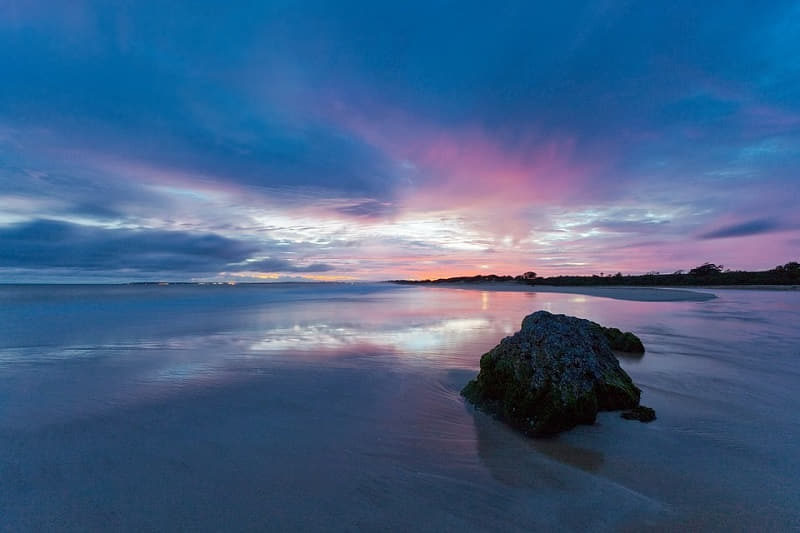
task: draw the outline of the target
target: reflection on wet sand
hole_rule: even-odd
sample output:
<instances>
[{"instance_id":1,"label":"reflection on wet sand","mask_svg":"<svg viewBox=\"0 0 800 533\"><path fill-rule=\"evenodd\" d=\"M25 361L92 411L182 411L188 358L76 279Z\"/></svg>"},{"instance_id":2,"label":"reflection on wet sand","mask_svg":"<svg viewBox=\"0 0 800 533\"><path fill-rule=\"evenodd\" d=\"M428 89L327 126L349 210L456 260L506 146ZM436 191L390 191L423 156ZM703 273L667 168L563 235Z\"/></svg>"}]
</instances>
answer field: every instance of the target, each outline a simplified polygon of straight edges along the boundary
<instances>
[{"instance_id":1,"label":"reflection on wet sand","mask_svg":"<svg viewBox=\"0 0 800 533\"><path fill-rule=\"evenodd\" d=\"M625 352L621 351L613 350L613 352L617 358L624 361L633 362L638 362L642 360L645 356L646 352L639 353L631 352Z\"/></svg>"},{"instance_id":2,"label":"reflection on wet sand","mask_svg":"<svg viewBox=\"0 0 800 533\"><path fill-rule=\"evenodd\" d=\"M561 488L563 484L562 480L552 476L546 462L542 462L538 454L542 454L555 461L589 472L595 472L603 465L604 457L602 452L572 445L557 436L546 438L526 438L495 419L465 404L465 408L473 414L480 459L498 481L508 486L524 486L534 488L543 486Z\"/></svg>"},{"instance_id":3,"label":"reflection on wet sand","mask_svg":"<svg viewBox=\"0 0 800 533\"><path fill-rule=\"evenodd\" d=\"M434 320L425 324L386 323L372 330L366 330L347 323L296 324L289 328L274 328L266 332L263 338L251 344L250 349L256 352L263 351L275 351L300 350L309 351L339 349L354 345L372 345L379 349L389 349L402 353L424 358L426 354L439 353L445 347L451 346L456 339L463 342L476 335L482 334L488 326L488 321L484 318L454 318L456 319Z\"/></svg>"}]
</instances>

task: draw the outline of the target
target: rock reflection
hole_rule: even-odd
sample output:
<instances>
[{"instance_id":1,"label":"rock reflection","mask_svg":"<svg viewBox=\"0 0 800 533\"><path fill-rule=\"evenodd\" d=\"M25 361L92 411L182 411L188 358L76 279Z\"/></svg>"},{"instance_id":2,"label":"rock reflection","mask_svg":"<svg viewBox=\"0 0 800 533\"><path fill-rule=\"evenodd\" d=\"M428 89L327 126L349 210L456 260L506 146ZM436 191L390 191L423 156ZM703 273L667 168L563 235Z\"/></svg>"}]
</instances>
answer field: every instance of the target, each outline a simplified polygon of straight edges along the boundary
<instances>
[{"instance_id":1,"label":"rock reflection","mask_svg":"<svg viewBox=\"0 0 800 533\"><path fill-rule=\"evenodd\" d=\"M528 438L506 426L499 421L467 405L465 408L473 413L478 444L479 457L495 479L503 484L514 487L545 488L564 488L562 479L548 466L549 462L542 457L589 472L597 472L605 462L603 453L569 444L559 437L532 439ZM533 450L539 454L529 453Z\"/></svg>"},{"instance_id":2,"label":"rock reflection","mask_svg":"<svg viewBox=\"0 0 800 533\"><path fill-rule=\"evenodd\" d=\"M618 359L623 360L629 362L637 362L641 361L644 357L646 352L639 353L629 352L625 352L614 350L613 353Z\"/></svg>"}]
</instances>

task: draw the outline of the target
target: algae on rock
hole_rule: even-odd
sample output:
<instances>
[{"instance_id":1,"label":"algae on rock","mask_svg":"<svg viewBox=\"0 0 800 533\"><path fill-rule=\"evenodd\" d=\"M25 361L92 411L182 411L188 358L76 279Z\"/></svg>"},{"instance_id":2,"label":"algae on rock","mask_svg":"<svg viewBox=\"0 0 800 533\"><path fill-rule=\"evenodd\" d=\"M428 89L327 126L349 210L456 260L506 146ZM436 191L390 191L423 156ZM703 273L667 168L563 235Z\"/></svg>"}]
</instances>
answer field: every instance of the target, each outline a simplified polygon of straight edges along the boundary
<instances>
[{"instance_id":1,"label":"algae on rock","mask_svg":"<svg viewBox=\"0 0 800 533\"><path fill-rule=\"evenodd\" d=\"M643 354L645 351L644 345L637 336L630 332L623 332L616 328L609 328L594 324L600 328L607 339L612 350L616 350L624 352Z\"/></svg>"},{"instance_id":2,"label":"algae on rock","mask_svg":"<svg viewBox=\"0 0 800 533\"><path fill-rule=\"evenodd\" d=\"M570 429L576 425L593 423L599 410L631 409L639 405L640 391L621 367L612 351L611 336L623 338L629 335L641 343L633 334L624 334L615 328L605 328L588 320L540 311L525 317L520 331L504 339L494 348L481 357L479 375L464 387L461 394L478 407L495 415L527 434L536 436L551 434Z\"/></svg>"}]
</instances>

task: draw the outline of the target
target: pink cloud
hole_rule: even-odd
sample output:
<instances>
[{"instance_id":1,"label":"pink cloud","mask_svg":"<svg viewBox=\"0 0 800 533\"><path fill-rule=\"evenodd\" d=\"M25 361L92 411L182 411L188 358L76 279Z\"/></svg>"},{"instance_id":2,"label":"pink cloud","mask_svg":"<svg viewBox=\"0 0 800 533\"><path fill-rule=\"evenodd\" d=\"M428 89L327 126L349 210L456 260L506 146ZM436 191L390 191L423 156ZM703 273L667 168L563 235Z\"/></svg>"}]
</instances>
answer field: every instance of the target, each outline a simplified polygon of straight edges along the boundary
<instances>
[{"instance_id":1,"label":"pink cloud","mask_svg":"<svg viewBox=\"0 0 800 533\"><path fill-rule=\"evenodd\" d=\"M383 105L370 103L368 113L334 100L334 104L319 109L325 119L381 151L396 164L406 180L393 184L397 211L438 213L468 218L474 227L493 239L510 236L516 241L530 233L530 212L538 207L579 204L613 196L619 183L606 183L604 178L614 159L613 151L596 148L589 153L580 148L574 137L561 133L544 136L537 133L533 124L526 132L514 137L503 131L493 132L477 124L447 126Z\"/></svg>"},{"instance_id":2,"label":"pink cloud","mask_svg":"<svg viewBox=\"0 0 800 533\"><path fill-rule=\"evenodd\" d=\"M405 167L410 183L399 191L406 204L421 209L496 207L516 208L557 201L566 201L581 194L597 175L609 167L610 157L605 154L584 155L578 152L575 139L566 135L538 136L529 132L509 142L507 136L502 139L477 125L453 127L441 126L386 107L371 111L369 116L340 104L330 108L328 117Z\"/></svg>"}]
</instances>

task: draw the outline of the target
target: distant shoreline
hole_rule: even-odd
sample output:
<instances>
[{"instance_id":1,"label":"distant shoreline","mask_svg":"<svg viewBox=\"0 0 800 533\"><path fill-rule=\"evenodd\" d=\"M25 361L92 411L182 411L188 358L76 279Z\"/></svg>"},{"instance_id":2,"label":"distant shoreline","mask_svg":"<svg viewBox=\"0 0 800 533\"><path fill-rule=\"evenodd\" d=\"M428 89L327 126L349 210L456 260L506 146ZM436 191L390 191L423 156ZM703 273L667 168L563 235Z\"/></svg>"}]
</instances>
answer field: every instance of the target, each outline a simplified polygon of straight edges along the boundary
<instances>
[{"instance_id":1,"label":"distant shoreline","mask_svg":"<svg viewBox=\"0 0 800 533\"><path fill-rule=\"evenodd\" d=\"M502 292L530 292L575 294L629 301L656 302L705 301L717 298L716 294L705 291L736 290L791 291L800 291L800 285L738 285L677 287L627 286L564 286L531 284L514 281L503 281L421 282L391 281L397 285L419 286L450 289L491 291Z\"/></svg>"},{"instance_id":2,"label":"distant shoreline","mask_svg":"<svg viewBox=\"0 0 800 533\"><path fill-rule=\"evenodd\" d=\"M402 286L419 286L439 288L510 292L532 292L578 294L634 301L703 301L715 298L714 294L706 291L724 291L737 290L760 291L800 291L800 285L775 285L765 284L672 286L632 285L550 285L546 283L540 284L500 279L502 280L466 280L460 281L438 280L431 281L399 280L371 281L360 280L352 281L291 281L269 282L196 282L172 281L73 283L60 283L30 282L20 283L0 282L0 287L47 287L51 286L78 287L206 287L216 288L286 286L307 285L357 285L390 284Z\"/></svg>"},{"instance_id":3,"label":"distant shoreline","mask_svg":"<svg viewBox=\"0 0 800 533\"><path fill-rule=\"evenodd\" d=\"M693 288L715 290L753 290L776 291L796 291L800 290L800 285L707 285L709 286L695 287L691 287Z\"/></svg>"},{"instance_id":4,"label":"distant shoreline","mask_svg":"<svg viewBox=\"0 0 800 533\"><path fill-rule=\"evenodd\" d=\"M716 298L715 294L707 292L698 292L696 288L688 289L624 286L560 286L532 285L505 281L485 282L423 283L413 283L393 282L403 285L462 290L475 290L499 292L561 293L568 294L574 294L628 301L653 302L671 302L706 301Z\"/></svg>"}]
</instances>

